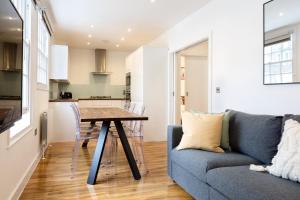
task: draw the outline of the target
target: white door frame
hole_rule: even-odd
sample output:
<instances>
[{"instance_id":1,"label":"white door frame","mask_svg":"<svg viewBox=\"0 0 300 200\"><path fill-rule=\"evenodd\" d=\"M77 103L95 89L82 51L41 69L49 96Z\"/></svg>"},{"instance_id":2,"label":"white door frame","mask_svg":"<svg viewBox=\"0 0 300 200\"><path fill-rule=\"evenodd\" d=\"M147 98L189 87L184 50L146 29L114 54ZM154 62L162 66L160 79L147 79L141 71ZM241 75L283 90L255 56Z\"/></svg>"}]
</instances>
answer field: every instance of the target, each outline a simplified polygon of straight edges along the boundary
<instances>
[{"instance_id":1,"label":"white door frame","mask_svg":"<svg viewBox=\"0 0 300 200\"><path fill-rule=\"evenodd\" d=\"M207 36L175 50L169 52L168 69L168 88L169 92L168 99L168 124L176 124L176 100L177 94L176 87L177 73L176 66L177 68L176 55L177 53L182 50L195 45L202 42L208 41L208 95L208 112L213 112L213 72L212 51L212 32L210 32Z\"/></svg>"}]
</instances>

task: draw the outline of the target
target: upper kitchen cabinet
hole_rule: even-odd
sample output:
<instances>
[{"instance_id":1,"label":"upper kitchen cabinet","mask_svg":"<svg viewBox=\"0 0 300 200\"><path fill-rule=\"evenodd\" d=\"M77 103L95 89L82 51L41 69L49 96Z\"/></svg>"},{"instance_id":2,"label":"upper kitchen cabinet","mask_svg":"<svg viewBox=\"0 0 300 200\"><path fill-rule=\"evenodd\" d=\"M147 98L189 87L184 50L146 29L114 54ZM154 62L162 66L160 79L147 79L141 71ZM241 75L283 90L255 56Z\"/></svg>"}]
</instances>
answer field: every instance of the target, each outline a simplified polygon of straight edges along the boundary
<instances>
[{"instance_id":1,"label":"upper kitchen cabinet","mask_svg":"<svg viewBox=\"0 0 300 200\"><path fill-rule=\"evenodd\" d=\"M69 77L69 72L68 68L69 62L69 55L68 46L64 45L52 45L51 48L51 52L50 71L50 79L60 81L68 81Z\"/></svg>"}]
</instances>

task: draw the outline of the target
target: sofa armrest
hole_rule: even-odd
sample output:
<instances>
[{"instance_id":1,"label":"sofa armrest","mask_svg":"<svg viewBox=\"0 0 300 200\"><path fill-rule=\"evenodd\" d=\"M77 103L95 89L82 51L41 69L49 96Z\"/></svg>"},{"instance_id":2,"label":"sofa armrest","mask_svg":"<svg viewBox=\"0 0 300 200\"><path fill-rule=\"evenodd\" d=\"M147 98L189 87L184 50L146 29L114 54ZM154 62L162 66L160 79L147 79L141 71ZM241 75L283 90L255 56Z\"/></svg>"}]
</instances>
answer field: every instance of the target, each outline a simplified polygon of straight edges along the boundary
<instances>
[{"instance_id":1,"label":"sofa armrest","mask_svg":"<svg viewBox=\"0 0 300 200\"><path fill-rule=\"evenodd\" d=\"M182 127L180 126L168 126L168 145L167 143L168 149L168 173L171 178L173 178L172 175L172 166L171 155L171 151L177 146L178 146L181 140L183 134Z\"/></svg>"}]
</instances>

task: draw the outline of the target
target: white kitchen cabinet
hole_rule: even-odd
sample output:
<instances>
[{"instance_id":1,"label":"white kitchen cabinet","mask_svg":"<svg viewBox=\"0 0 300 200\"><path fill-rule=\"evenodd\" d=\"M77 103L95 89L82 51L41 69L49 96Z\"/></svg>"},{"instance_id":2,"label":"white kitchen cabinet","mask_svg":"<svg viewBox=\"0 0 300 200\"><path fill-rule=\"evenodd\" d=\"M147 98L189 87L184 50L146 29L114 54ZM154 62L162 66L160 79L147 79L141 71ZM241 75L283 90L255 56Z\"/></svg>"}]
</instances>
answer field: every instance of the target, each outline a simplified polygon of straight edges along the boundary
<instances>
[{"instance_id":1,"label":"white kitchen cabinet","mask_svg":"<svg viewBox=\"0 0 300 200\"><path fill-rule=\"evenodd\" d=\"M75 141L76 128L76 124L75 117L73 111L71 107L71 102L50 102L49 104L48 119L48 124L49 128L48 129L49 133L48 134L49 142L60 142L71 141Z\"/></svg>"},{"instance_id":2,"label":"white kitchen cabinet","mask_svg":"<svg viewBox=\"0 0 300 200\"><path fill-rule=\"evenodd\" d=\"M50 79L57 80L68 81L69 77L69 71L68 67L69 63L69 55L68 46L64 45L52 45L51 48L50 70Z\"/></svg>"},{"instance_id":3,"label":"white kitchen cabinet","mask_svg":"<svg viewBox=\"0 0 300 200\"><path fill-rule=\"evenodd\" d=\"M73 141L75 140L76 126L75 116L71 107L72 102L49 102L48 120L49 132L48 134L49 138L49 142L58 142ZM91 107L97 108L102 107L115 107L124 108L125 100L79 100L78 104L80 108Z\"/></svg>"}]
</instances>

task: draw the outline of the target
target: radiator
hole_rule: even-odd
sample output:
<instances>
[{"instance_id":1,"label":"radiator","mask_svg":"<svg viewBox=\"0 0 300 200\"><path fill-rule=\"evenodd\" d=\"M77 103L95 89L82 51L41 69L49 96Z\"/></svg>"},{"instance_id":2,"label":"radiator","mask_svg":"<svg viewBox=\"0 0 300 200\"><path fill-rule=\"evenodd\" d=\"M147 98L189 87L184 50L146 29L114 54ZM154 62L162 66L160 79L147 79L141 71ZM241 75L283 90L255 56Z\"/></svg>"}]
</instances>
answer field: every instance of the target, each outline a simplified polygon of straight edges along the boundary
<instances>
[{"instance_id":1,"label":"radiator","mask_svg":"<svg viewBox=\"0 0 300 200\"><path fill-rule=\"evenodd\" d=\"M42 145L43 159L45 159L44 153L47 146L47 134L48 136L47 125L48 121L47 112L43 112L41 115L41 120L40 133L41 143Z\"/></svg>"}]
</instances>

